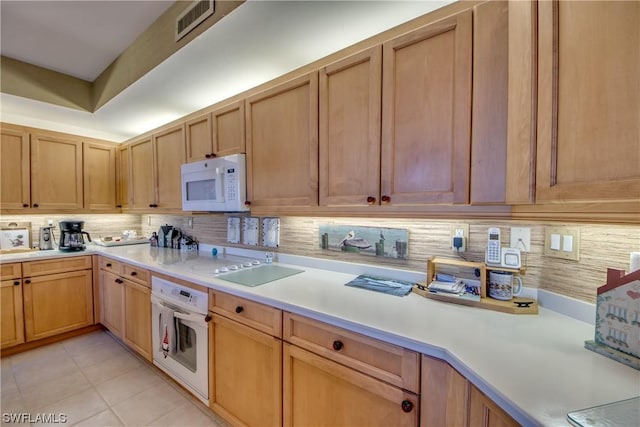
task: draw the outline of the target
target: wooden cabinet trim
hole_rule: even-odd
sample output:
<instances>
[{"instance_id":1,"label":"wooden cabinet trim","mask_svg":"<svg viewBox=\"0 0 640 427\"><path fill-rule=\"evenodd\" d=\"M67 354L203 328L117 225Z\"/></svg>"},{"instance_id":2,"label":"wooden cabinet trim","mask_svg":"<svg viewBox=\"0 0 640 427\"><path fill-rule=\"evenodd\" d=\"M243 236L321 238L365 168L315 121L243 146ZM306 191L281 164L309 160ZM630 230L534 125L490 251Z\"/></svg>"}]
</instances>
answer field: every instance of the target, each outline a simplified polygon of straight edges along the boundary
<instances>
[{"instance_id":1,"label":"wooden cabinet trim","mask_svg":"<svg viewBox=\"0 0 640 427\"><path fill-rule=\"evenodd\" d=\"M209 309L214 312L222 315L248 326L273 336L282 338L282 311L273 307L248 300L225 293L209 290Z\"/></svg>"},{"instance_id":2,"label":"wooden cabinet trim","mask_svg":"<svg viewBox=\"0 0 640 427\"><path fill-rule=\"evenodd\" d=\"M18 188L18 194L13 193L14 189L11 194L15 194L16 199L10 198L5 194L0 194L0 203L3 209L17 209L21 210L31 207L31 170L30 147L30 136L28 132L18 128L14 129L3 123L0 130L3 142L3 154L1 158L3 162L1 167L3 175L2 180L3 183L10 183L11 187L15 187L15 179L21 179ZM19 147L17 152L15 152L5 145L5 136L19 138ZM13 154L18 156L18 160L17 165L3 163L11 160ZM20 168L19 171L14 171L16 166Z\"/></svg>"},{"instance_id":3,"label":"wooden cabinet trim","mask_svg":"<svg viewBox=\"0 0 640 427\"><path fill-rule=\"evenodd\" d=\"M122 265L122 276L126 279L137 283L147 288L151 288L150 277L150 273L147 269L143 269L126 263Z\"/></svg>"},{"instance_id":4,"label":"wooden cabinet trim","mask_svg":"<svg viewBox=\"0 0 640 427\"><path fill-rule=\"evenodd\" d=\"M185 132L186 154L186 158L187 162L193 162L205 159L204 155L195 151L194 146L196 145L205 147L206 154L210 154L213 152L212 141L212 131L211 114L206 114L192 119L185 122ZM196 126L204 126L205 134L205 139L202 141L197 140L193 135L193 130Z\"/></svg>"},{"instance_id":5,"label":"wooden cabinet trim","mask_svg":"<svg viewBox=\"0 0 640 427\"><path fill-rule=\"evenodd\" d=\"M246 152L246 127L245 104L244 99L216 109L211 112L211 126L213 151L218 157ZM222 117L232 113L237 114L237 121L236 126L237 138L236 144L226 148L224 143L229 141L223 141L223 137L221 134L223 128L219 122Z\"/></svg>"},{"instance_id":6,"label":"wooden cabinet trim","mask_svg":"<svg viewBox=\"0 0 640 427\"><path fill-rule=\"evenodd\" d=\"M83 141L83 197L85 209L101 211L102 210L112 210L116 209L116 201L117 195L116 186L117 182L116 177L116 160L117 148L115 144L111 144L95 142L91 142ZM106 176L102 175L96 176L92 175L96 168L92 168L91 161L91 150L100 150L108 153L107 168ZM97 192L101 196L101 200L92 204L92 199ZM97 191L100 185L106 188L106 193ZM97 182L94 183L94 177Z\"/></svg>"},{"instance_id":7,"label":"wooden cabinet trim","mask_svg":"<svg viewBox=\"0 0 640 427\"><path fill-rule=\"evenodd\" d=\"M77 256L79 257L62 258L64 259L58 258L48 260L24 262L22 263L23 277L41 276L56 273L63 273L80 270L92 269L92 263L91 256Z\"/></svg>"},{"instance_id":8,"label":"wooden cabinet trim","mask_svg":"<svg viewBox=\"0 0 640 427\"><path fill-rule=\"evenodd\" d=\"M135 350L149 361L152 361L152 335L151 330L152 318L151 299L150 301L151 293L150 287L125 279L123 285L123 321L122 338L123 342Z\"/></svg>"},{"instance_id":9,"label":"wooden cabinet trim","mask_svg":"<svg viewBox=\"0 0 640 427\"><path fill-rule=\"evenodd\" d=\"M2 317L1 325L2 329L0 336L2 340L0 347L2 349L25 343L23 305L23 287L21 278L3 279L0 283L0 288L2 295L0 299L2 303L2 310L0 314Z\"/></svg>"},{"instance_id":10,"label":"wooden cabinet trim","mask_svg":"<svg viewBox=\"0 0 640 427\"><path fill-rule=\"evenodd\" d=\"M17 263L3 264L0 265L0 279L4 281L5 280L18 278L18 279L22 277L21 263Z\"/></svg>"},{"instance_id":11,"label":"wooden cabinet trim","mask_svg":"<svg viewBox=\"0 0 640 427\"><path fill-rule=\"evenodd\" d=\"M283 336L284 340L320 355L382 380L388 383L416 393L420 391L419 384L420 361L419 354L410 350L368 337L340 328L290 313L285 312L283 318Z\"/></svg>"}]
</instances>

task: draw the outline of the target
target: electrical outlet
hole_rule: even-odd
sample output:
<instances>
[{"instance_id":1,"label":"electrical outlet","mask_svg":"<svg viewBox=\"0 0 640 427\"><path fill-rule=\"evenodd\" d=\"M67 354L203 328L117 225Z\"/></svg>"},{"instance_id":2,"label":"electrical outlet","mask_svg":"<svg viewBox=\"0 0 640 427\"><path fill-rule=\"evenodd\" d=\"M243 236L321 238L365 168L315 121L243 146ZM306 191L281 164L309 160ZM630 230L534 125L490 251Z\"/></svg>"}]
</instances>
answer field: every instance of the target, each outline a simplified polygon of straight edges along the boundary
<instances>
[{"instance_id":1,"label":"electrical outlet","mask_svg":"<svg viewBox=\"0 0 640 427\"><path fill-rule=\"evenodd\" d=\"M187 221L188 227L189 228L193 228L193 217L188 217Z\"/></svg>"},{"instance_id":2,"label":"electrical outlet","mask_svg":"<svg viewBox=\"0 0 640 427\"><path fill-rule=\"evenodd\" d=\"M522 252L530 252L531 248L531 229L527 227L511 227L510 232L510 247L516 249L520 250Z\"/></svg>"},{"instance_id":3,"label":"electrical outlet","mask_svg":"<svg viewBox=\"0 0 640 427\"><path fill-rule=\"evenodd\" d=\"M151 224L151 217L149 214L147 217L147 225L150 226Z\"/></svg>"},{"instance_id":4,"label":"electrical outlet","mask_svg":"<svg viewBox=\"0 0 640 427\"><path fill-rule=\"evenodd\" d=\"M465 252L469 244L469 224L460 223L456 223L451 225L450 232L450 237L449 242L451 250L456 253L461 252ZM454 237L462 238L462 246L459 248L454 247Z\"/></svg>"}]
</instances>

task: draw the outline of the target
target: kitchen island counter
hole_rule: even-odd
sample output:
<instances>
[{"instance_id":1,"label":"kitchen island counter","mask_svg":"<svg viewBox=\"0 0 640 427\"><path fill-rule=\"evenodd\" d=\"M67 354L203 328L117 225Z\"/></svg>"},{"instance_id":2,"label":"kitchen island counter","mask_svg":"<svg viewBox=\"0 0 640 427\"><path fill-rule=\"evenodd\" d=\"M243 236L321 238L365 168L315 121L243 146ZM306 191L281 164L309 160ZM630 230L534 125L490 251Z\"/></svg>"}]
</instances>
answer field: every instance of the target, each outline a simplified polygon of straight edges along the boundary
<instances>
[{"instance_id":1,"label":"kitchen island counter","mask_svg":"<svg viewBox=\"0 0 640 427\"><path fill-rule=\"evenodd\" d=\"M266 304L350 330L447 361L519 422L524 425L569 425L565 414L576 410L630 398L640 395L640 372L584 348L584 340L593 339L594 331L593 325L541 307L538 315L513 315L430 300L411 293L404 298L343 285L362 273L375 274L406 280L425 280L424 273L378 268L369 265L353 264L280 255L280 265L304 269L302 273L252 288L228 282L216 276L208 267L212 256L207 252L194 253L137 245L125 247L94 247L89 251L72 255L99 253L151 270ZM11 262L32 260L26 253L24 259L11 255ZM4 256L0 256L0 262L10 262Z\"/></svg>"}]
</instances>

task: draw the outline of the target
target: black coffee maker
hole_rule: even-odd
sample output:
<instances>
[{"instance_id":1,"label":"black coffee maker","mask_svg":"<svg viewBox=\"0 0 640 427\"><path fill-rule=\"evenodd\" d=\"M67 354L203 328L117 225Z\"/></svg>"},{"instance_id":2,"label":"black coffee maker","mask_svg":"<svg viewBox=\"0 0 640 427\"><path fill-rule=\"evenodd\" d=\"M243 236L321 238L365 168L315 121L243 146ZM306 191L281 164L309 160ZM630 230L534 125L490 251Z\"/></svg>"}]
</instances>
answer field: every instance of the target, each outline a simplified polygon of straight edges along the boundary
<instances>
[{"instance_id":1,"label":"black coffee maker","mask_svg":"<svg viewBox=\"0 0 640 427\"><path fill-rule=\"evenodd\" d=\"M86 235L89 242L91 242L90 235L86 232L82 231L84 225L84 221L59 221L60 235L59 250L64 252L81 251L85 249L86 247L84 243L83 235Z\"/></svg>"}]
</instances>

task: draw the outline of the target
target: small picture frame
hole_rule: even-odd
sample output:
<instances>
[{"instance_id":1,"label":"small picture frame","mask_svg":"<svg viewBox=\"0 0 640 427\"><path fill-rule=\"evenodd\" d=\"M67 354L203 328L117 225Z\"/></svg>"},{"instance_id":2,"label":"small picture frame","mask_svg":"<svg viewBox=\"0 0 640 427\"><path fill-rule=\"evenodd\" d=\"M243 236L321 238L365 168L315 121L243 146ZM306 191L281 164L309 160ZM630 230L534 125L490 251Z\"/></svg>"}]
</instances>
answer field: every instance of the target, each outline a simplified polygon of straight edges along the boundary
<instances>
[{"instance_id":1,"label":"small picture frame","mask_svg":"<svg viewBox=\"0 0 640 427\"><path fill-rule=\"evenodd\" d=\"M21 223L12 222L8 223L0 223L0 250L5 251L22 251L31 249L31 223Z\"/></svg>"}]
</instances>

